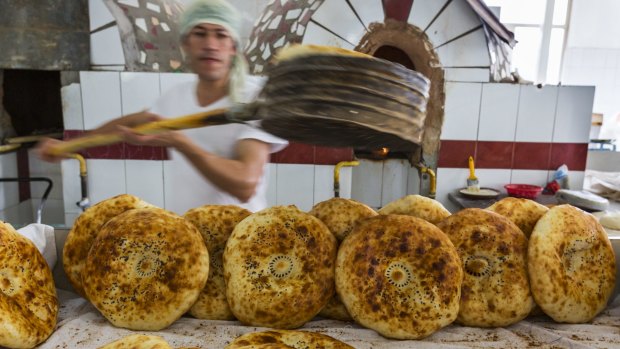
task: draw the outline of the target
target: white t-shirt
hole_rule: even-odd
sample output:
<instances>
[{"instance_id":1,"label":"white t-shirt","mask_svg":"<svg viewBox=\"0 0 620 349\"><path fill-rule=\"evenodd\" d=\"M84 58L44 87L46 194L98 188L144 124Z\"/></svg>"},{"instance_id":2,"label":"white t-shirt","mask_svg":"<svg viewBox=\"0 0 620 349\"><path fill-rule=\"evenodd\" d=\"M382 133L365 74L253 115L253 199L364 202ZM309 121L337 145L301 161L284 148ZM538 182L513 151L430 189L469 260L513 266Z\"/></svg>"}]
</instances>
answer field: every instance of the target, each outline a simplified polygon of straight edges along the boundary
<instances>
[{"instance_id":1,"label":"white t-shirt","mask_svg":"<svg viewBox=\"0 0 620 349\"><path fill-rule=\"evenodd\" d=\"M221 190L209 181L180 153L174 149L170 149L171 160L164 162L164 180L165 208L182 215L189 209L209 204L223 205L228 204L241 206L253 212L263 209L267 206L266 195L268 170L267 163L263 171L263 175L257 187L255 195L246 203L242 203L239 199ZM272 135L254 127L243 124L226 124L228 125L211 126L181 131L201 148L220 157L233 158L236 144L240 139L255 139L270 144L272 153L281 150L287 145L287 141ZM230 108L232 104L228 97L223 98L206 107L201 107L198 102L197 95L197 82L188 82L176 86L159 98L155 104L149 111L164 117L175 117L207 111L220 108ZM242 94L243 102L248 102L256 98L264 82L261 78L249 76L246 83L246 91Z\"/></svg>"}]
</instances>

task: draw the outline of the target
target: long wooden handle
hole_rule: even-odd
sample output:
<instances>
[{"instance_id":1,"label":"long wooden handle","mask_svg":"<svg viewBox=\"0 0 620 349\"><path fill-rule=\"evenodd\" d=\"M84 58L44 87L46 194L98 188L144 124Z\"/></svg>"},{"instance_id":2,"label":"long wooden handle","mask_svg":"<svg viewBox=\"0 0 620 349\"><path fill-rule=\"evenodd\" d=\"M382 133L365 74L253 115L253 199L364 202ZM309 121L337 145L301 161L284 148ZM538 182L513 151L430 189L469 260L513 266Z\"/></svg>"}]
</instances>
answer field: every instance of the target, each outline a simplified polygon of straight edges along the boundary
<instances>
[{"instance_id":1,"label":"long wooden handle","mask_svg":"<svg viewBox=\"0 0 620 349\"><path fill-rule=\"evenodd\" d=\"M234 122L227 118L229 110L223 108L210 111L187 115L176 118L152 122L138 126L131 130L144 135L161 133L166 131L196 128L207 126L219 125ZM85 136L64 142L50 149L50 154L56 156L74 153L80 150L98 146L108 145L122 141L122 137L117 134L97 134L95 135Z\"/></svg>"}]
</instances>

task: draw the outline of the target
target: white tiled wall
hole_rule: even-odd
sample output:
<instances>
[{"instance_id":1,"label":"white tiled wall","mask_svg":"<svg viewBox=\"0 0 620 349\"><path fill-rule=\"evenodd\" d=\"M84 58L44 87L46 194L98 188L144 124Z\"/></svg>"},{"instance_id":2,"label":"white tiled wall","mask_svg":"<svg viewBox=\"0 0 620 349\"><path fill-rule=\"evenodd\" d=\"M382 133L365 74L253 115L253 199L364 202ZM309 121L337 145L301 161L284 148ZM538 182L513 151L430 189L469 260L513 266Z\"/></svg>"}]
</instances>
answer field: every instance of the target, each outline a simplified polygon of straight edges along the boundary
<instances>
[{"instance_id":1,"label":"white tiled wall","mask_svg":"<svg viewBox=\"0 0 620 349\"><path fill-rule=\"evenodd\" d=\"M300 209L306 211L311 209L314 203L314 165L278 164L277 169L278 180L276 186L277 203L280 205L295 204Z\"/></svg>"},{"instance_id":2,"label":"white tiled wall","mask_svg":"<svg viewBox=\"0 0 620 349\"><path fill-rule=\"evenodd\" d=\"M490 60L485 36L482 28L481 28L457 40L453 41L443 46L437 48L436 51L440 59L442 65L446 67L485 67L490 65Z\"/></svg>"},{"instance_id":3,"label":"white tiled wall","mask_svg":"<svg viewBox=\"0 0 620 349\"><path fill-rule=\"evenodd\" d=\"M508 84L482 84L482 93L478 134L478 140L485 141L512 141L515 137L520 89L520 85Z\"/></svg>"},{"instance_id":4,"label":"white tiled wall","mask_svg":"<svg viewBox=\"0 0 620 349\"><path fill-rule=\"evenodd\" d=\"M127 193L137 196L154 205L160 207L164 207L164 198L163 165L162 161L136 160L125 160L126 187Z\"/></svg>"},{"instance_id":5,"label":"white tiled wall","mask_svg":"<svg viewBox=\"0 0 620 349\"><path fill-rule=\"evenodd\" d=\"M119 65L123 66L125 63L125 59L121 41L120 33L118 27L114 26L95 33L91 34L91 64L96 65L103 65L107 66L114 65Z\"/></svg>"},{"instance_id":6,"label":"white tiled wall","mask_svg":"<svg viewBox=\"0 0 620 349\"><path fill-rule=\"evenodd\" d=\"M583 142L585 140L589 139L589 132L591 123L591 119L582 116L591 114L594 95L594 87L588 86L568 86L560 89L558 99L553 136L553 141L567 143Z\"/></svg>"},{"instance_id":7,"label":"white tiled wall","mask_svg":"<svg viewBox=\"0 0 620 349\"><path fill-rule=\"evenodd\" d=\"M379 22L383 20L384 16L383 12L382 3L378 1L358 0L348 0L356 10L357 13L360 17L365 26L368 28L369 24L373 22Z\"/></svg>"},{"instance_id":8,"label":"white tiled wall","mask_svg":"<svg viewBox=\"0 0 620 349\"><path fill-rule=\"evenodd\" d=\"M446 97L445 118L441 136L442 140L467 140L521 142L587 143L589 139L589 131L594 89L590 86L545 86L541 88L530 85L521 85L492 83L486 84L447 82L446 87ZM541 170L479 169L475 172L483 186L495 188L505 191L502 187L508 183L529 183L544 186L552 178L554 171ZM438 168L437 199L451 210L457 209L448 199L448 194L465 186L468 170L459 168ZM570 171L569 176L569 184L572 189L581 189L583 184L584 171Z\"/></svg>"},{"instance_id":9,"label":"white tiled wall","mask_svg":"<svg viewBox=\"0 0 620 349\"><path fill-rule=\"evenodd\" d=\"M515 140L519 142L551 142L552 140L558 91L559 88L554 86L545 86L541 88L531 85L522 85L519 100L519 109L517 119L517 127Z\"/></svg>"},{"instance_id":10,"label":"white tiled wall","mask_svg":"<svg viewBox=\"0 0 620 349\"><path fill-rule=\"evenodd\" d=\"M324 2L322 6L317 9L312 18L318 23L330 28L333 32L353 44L357 44L365 33L365 29L358 19L356 15L347 4L345 0L332 0Z\"/></svg>"},{"instance_id":11,"label":"white tiled wall","mask_svg":"<svg viewBox=\"0 0 620 349\"><path fill-rule=\"evenodd\" d=\"M13 182L0 182L0 211L1 211L9 207L17 205L19 202L19 191L18 184ZM17 177L17 158L16 153L0 154L0 178L13 177Z\"/></svg>"},{"instance_id":12,"label":"white tiled wall","mask_svg":"<svg viewBox=\"0 0 620 349\"><path fill-rule=\"evenodd\" d=\"M435 16L448 0L418 0L413 2L412 9L408 18L408 22L413 24L422 29L426 29Z\"/></svg>"},{"instance_id":13,"label":"white tiled wall","mask_svg":"<svg viewBox=\"0 0 620 349\"><path fill-rule=\"evenodd\" d=\"M73 83L69 85L61 88L61 94L63 109L63 120L64 128L70 130L84 130L83 108L82 103L81 84Z\"/></svg>"},{"instance_id":14,"label":"white tiled wall","mask_svg":"<svg viewBox=\"0 0 620 349\"><path fill-rule=\"evenodd\" d=\"M540 170L512 170L511 179L511 183L523 183L536 185L544 187L550 180L549 175L552 171Z\"/></svg>"},{"instance_id":15,"label":"white tiled wall","mask_svg":"<svg viewBox=\"0 0 620 349\"><path fill-rule=\"evenodd\" d=\"M464 0L452 0L446 8L435 20L426 31L429 38L435 47L439 46L472 29L481 25L481 22L478 16L471 10L471 6Z\"/></svg>"},{"instance_id":16,"label":"white tiled wall","mask_svg":"<svg viewBox=\"0 0 620 349\"><path fill-rule=\"evenodd\" d=\"M121 98L122 114L125 115L145 110L147 108L152 105L160 95L160 78L158 74L149 73L127 72L120 73L121 89Z\"/></svg>"},{"instance_id":17,"label":"white tiled wall","mask_svg":"<svg viewBox=\"0 0 620 349\"><path fill-rule=\"evenodd\" d=\"M91 202L96 203L105 199L121 194L127 193L125 166L125 160L108 160L98 159L96 160L87 160L87 164L89 176L88 191Z\"/></svg>"},{"instance_id":18,"label":"white tiled wall","mask_svg":"<svg viewBox=\"0 0 620 349\"><path fill-rule=\"evenodd\" d=\"M310 43L312 44L339 47L347 49L352 49L355 47L350 43L333 34L326 30L322 27L312 22L309 22L305 31L303 39L303 43L306 44Z\"/></svg>"},{"instance_id":19,"label":"white tiled wall","mask_svg":"<svg viewBox=\"0 0 620 349\"><path fill-rule=\"evenodd\" d=\"M444 118L444 123L442 130L441 138L447 140L476 140L478 135L478 127L480 111L480 104L483 84L479 83L471 83L451 82L446 84L445 92L446 96Z\"/></svg>"},{"instance_id":20,"label":"white tiled wall","mask_svg":"<svg viewBox=\"0 0 620 349\"><path fill-rule=\"evenodd\" d=\"M120 72L99 72L89 71L87 72L80 72L80 77L84 124L85 130L93 129L109 121L122 115L120 80Z\"/></svg>"},{"instance_id":21,"label":"white tiled wall","mask_svg":"<svg viewBox=\"0 0 620 349\"><path fill-rule=\"evenodd\" d=\"M32 147L28 152L28 154L30 177L44 177L49 178L52 182L52 188L48 196L48 199L62 200L63 196L62 182L61 165L58 163L51 163L40 160L36 155ZM44 182L32 182L30 185L32 198L42 198L44 193L47 188L48 184Z\"/></svg>"},{"instance_id":22,"label":"white tiled wall","mask_svg":"<svg viewBox=\"0 0 620 349\"><path fill-rule=\"evenodd\" d=\"M381 206L385 206L387 204L404 196L407 191L407 185L409 166L407 160L395 160L384 161L383 166L382 181L381 202Z\"/></svg>"}]
</instances>

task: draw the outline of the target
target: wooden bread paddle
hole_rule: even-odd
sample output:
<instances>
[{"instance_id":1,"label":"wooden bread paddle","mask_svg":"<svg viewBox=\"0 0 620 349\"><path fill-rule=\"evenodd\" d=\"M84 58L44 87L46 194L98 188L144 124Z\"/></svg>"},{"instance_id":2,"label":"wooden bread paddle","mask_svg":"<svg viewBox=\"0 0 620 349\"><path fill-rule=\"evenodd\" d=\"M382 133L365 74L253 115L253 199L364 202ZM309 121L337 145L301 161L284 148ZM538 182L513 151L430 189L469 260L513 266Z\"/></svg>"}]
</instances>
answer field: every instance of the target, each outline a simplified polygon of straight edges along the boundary
<instances>
[{"instance_id":1,"label":"wooden bread paddle","mask_svg":"<svg viewBox=\"0 0 620 349\"><path fill-rule=\"evenodd\" d=\"M276 59L276 64L267 69L268 80L256 102L239 105L229 109L220 109L141 125L133 129L136 133L153 134L167 131L260 120L260 125L252 124L280 137L294 141L328 146L373 149L381 147L404 150L414 149L421 143L430 81L421 74L394 63L356 52L337 48L307 45L295 45L281 50ZM71 153L90 147L105 145L122 141L120 135L102 134L79 138L62 143L51 151L53 155Z\"/></svg>"}]
</instances>

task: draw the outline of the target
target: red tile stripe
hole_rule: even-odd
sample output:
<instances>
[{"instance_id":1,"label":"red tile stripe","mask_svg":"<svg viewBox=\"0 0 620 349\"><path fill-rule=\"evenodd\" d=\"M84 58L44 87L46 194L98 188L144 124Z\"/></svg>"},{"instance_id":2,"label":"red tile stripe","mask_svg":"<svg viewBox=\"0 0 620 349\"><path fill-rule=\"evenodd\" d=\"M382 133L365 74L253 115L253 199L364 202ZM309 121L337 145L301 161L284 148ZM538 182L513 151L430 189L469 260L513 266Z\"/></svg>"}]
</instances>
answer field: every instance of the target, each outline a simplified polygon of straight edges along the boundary
<instances>
[{"instance_id":1,"label":"red tile stripe","mask_svg":"<svg viewBox=\"0 0 620 349\"><path fill-rule=\"evenodd\" d=\"M334 165L341 161L350 161L354 159L353 148L336 148L317 146L299 143L292 143L287 147L279 152L272 154L270 163L300 164ZM124 143L113 144L113 145L90 148L80 152L86 159L104 159L127 160L169 160L168 153L165 148L159 147L136 146ZM64 140L70 140L81 136L86 132L79 130L64 130Z\"/></svg>"},{"instance_id":2,"label":"red tile stripe","mask_svg":"<svg viewBox=\"0 0 620 349\"><path fill-rule=\"evenodd\" d=\"M451 168L468 168L467 160L469 156L474 156L476 168L497 169L551 170L556 169L563 164L567 165L570 170L585 172L588 148L588 143L550 143L506 142L472 141L463 141L443 140L441 144L438 161L438 167Z\"/></svg>"},{"instance_id":3,"label":"red tile stripe","mask_svg":"<svg viewBox=\"0 0 620 349\"><path fill-rule=\"evenodd\" d=\"M385 14L385 19L392 19L403 22L407 22L412 8L413 0L382 0L383 9Z\"/></svg>"},{"instance_id":4,"label":"red tile stripe","mask_svg":"<svg viewBox=\"0 0 620 349\"><path fill-rule=\"evenodd\" d=\"M112 145L89 148L80 152L81 155L88 159L102 159L125 160L165 160L169 159L167 150L163 147L143 146L138 146L125 143L112 144ZM79 130L64 130L64 140L74 139L84 135L85 131Z\"/></svg>"}]
</instances>

